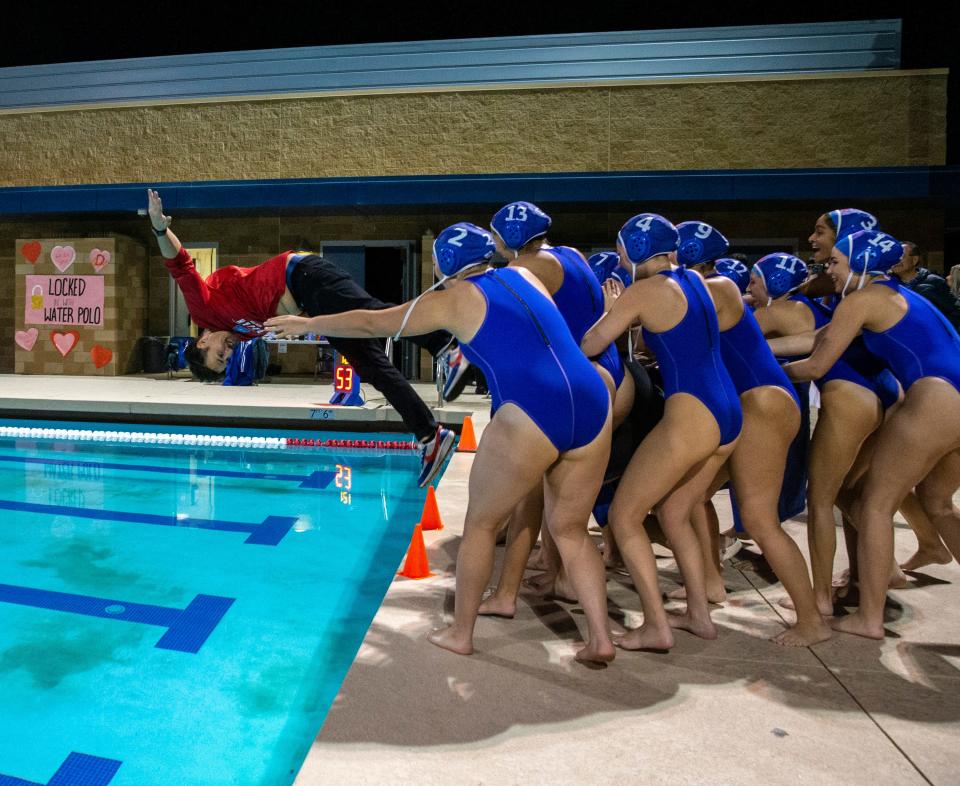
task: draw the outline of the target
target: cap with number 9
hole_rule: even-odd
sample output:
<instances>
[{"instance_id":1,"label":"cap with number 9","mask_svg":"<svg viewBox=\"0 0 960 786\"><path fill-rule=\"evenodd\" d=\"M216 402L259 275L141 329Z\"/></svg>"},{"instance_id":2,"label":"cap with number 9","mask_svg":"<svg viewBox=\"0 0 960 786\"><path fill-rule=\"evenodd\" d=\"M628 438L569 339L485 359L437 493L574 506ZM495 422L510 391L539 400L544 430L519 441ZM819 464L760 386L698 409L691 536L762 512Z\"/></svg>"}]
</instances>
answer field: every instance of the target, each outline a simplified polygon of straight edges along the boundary
<instances>
[{"instance_id":1,"label":"cap with number 9","mask_svg":"<svg viewBox=\"0 0 960 786\"><path fill-rule=\"evenodd\" d=\"M727 240L720 232L710 225L699 221L689 221L680 223L676 226L679 236L679 246L677 252L678 262L683 265L693 265L711 261L720 257L728 251L729 245Z\"/></svg>"},{"instance_id":2,"label":"cap with number 9","mask_svg":"<svg viewBox=\"0 0 960 786\"><path fill-rule=\"evenodd\" d=\"M446 276L452 276L469 266L490 259L496 250L492 235L483 228L468 222L460 222L442 230L434 241L433 253L440 271Z\"/></svg>"}]
</instances>

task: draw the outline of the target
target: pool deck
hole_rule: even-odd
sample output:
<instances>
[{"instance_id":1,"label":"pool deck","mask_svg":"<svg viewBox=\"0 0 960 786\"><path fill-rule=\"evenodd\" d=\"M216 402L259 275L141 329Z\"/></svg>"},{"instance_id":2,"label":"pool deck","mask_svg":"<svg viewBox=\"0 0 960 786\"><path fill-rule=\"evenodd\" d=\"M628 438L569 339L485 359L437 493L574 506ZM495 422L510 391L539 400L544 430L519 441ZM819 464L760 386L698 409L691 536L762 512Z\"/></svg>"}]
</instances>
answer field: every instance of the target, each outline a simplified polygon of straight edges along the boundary
<instances>
[{"instance_id":1,"label":"pool deck","mask_svg":"<svg viewBox=\"0 0 960 786\"><path fill-rule=\"evenodd\" d=\"M777 604L786 595L758 556L743 551L724 572L730 598L712 613L721 637L710 643L679 631L675 648L666 655L621 652L610 667L593 671L573 662L574 645L585 624L578 606L523 595L514 620L479 619L475 655L464 658L432 647L424 636L452 613L454 557L462 531L471 454L455 455L437 489L445 530L425 534L434 578L394 581L296 782L296 786L335 783L499 784L578 783L857 784L958 783L960 724L960 565L931 566L911 575L910 588L890 593L886 639L879 643L842 635L812 648L785 650L767 641L791 614ZM228 416L297 417L330 397L330 386L273 384L235 390L176 380L0 377L0 412L30 408L39 412L140 412L151 407L154 414L226 412ZM609 573L611 617L633 627L638 621L638 601L625 575ZM438 414L455 422L470 411L479 435L489 418L489 400L469 394ZM675 587L676 566L665 550L658 557L663 590ZM911 554L916 540L902 521L896 531L898 559ZM784 525L806 553L804 523L799 519ZM416 386L427 402L436 401L433 386ZM723 493L717 503L722 522L730 516ZM382 401L372 397L367 406L376 420Z\"/></svg>"}]
</instances>

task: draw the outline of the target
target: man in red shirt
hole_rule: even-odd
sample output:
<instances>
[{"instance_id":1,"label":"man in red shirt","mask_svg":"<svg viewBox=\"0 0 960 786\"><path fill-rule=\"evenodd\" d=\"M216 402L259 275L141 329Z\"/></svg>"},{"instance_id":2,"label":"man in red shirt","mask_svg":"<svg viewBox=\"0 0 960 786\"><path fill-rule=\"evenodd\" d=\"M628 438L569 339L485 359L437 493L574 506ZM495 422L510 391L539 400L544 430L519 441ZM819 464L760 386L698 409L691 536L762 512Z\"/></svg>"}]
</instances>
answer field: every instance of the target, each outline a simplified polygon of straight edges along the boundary
<instances>
[{"instance_id":1,"label":"man in red shirt","mask_svg":"<svg viewBox=\"0 0 960 786\"><path fill-rule=\"evenodd\" d=\"M306 313L311 316L361 309L374 309L390 307L363 291L343 270L318 255L287 251L253 268L222 267L204 279L197 272L194 262L170 228L171 218L164 214L158 192L148 189L148 212L165 264L183 294L193 322L202 329L199 338L184 353L193 372L201 378L216 378L223 372L237 342L262 334L262 324L272 316ZM422 487L431 481L454 445L454 433L438 425L428 407L387 357L376 339L329 338L330 344L350 361L362 379L370 383L388 399L424 447L419 482ZM436 355L450 339L443 333L423 337L417 342Z\"/></svg>"}]
</instances>

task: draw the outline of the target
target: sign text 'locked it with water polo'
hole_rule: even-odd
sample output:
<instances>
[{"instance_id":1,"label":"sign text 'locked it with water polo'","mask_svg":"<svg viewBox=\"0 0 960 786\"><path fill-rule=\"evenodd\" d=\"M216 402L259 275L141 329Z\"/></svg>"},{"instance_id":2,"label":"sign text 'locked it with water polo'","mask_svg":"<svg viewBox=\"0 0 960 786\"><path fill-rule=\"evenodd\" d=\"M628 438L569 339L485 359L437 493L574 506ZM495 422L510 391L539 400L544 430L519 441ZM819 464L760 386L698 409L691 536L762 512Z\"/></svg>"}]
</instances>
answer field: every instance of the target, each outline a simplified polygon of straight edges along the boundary
<instances>
[{"instance_id":1,"label":"sign text 'locked it with water polo'","mask_svg":"<svg viewBox=\"0 0 960 786\"><path fill-rule=\"evenodd\" d=\"M99 276L27 275L26 279L25 296L25 323L30 324L91 326L102 326L104 305L104 278Z\"/></svg>"}]
</instances>

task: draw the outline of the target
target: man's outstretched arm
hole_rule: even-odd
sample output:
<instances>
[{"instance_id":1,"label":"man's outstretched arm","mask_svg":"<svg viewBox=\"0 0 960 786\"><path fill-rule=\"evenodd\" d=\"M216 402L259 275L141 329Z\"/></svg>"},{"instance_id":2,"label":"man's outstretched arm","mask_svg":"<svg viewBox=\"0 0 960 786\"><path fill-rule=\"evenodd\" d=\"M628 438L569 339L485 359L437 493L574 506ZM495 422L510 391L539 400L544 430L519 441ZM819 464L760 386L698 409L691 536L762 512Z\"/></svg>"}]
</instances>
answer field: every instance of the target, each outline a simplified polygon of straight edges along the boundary
<instances>
[{"instance_id":1,"label":"man's outstretched arm","mask_svg":"<svg viewBox=\"0 0 960 786\"><path fill-rule=\"evenodd\" d=\"M161 200L157 191L148 188L148 212L154 233L156 236L161 254L167 259L172 259L177 256L181 248L181 244L179 240L169 227L172 221L170 217L164 214Z\"/></svg>"}]
</instances>

